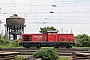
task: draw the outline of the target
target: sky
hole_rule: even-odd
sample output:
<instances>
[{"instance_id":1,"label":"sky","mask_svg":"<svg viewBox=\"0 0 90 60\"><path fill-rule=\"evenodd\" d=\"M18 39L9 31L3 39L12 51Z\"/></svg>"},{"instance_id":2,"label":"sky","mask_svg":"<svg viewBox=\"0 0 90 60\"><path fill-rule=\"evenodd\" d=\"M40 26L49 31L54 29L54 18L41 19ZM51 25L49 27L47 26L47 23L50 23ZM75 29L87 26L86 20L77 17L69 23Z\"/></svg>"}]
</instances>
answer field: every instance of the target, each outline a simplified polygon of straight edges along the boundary
<instances>
[{"instance_id":1,"label":"sky","mask_svg":"<svg viewBox=\"0 0 90 60\"><path fill-rule=\"evenodd\" d=\"M61 30L63 27L63 33L66 33L67 30L67 33L70 33L72 28L72 32L75 34L73 35L84 34L84 33L90 35L90 0L0 0L0 19L3 23L0 26L0 32L4 31L3 32L4 35L5 28L4 24L6 24L6 18L8 18L8 17L13 15L14 14L19 14L17 15L23 18L25 18L25 25L26 25L25 29L25 33L39 33L40 27L43 27L52 26L58 29L60 34L61 32L62 34L62 30ZM53 5L56 5L56 7L51 6ZM55 13L50 13L50 12L54 12ZM47 23L42 23L45 22Z\"/></svg>"}]
</instances>

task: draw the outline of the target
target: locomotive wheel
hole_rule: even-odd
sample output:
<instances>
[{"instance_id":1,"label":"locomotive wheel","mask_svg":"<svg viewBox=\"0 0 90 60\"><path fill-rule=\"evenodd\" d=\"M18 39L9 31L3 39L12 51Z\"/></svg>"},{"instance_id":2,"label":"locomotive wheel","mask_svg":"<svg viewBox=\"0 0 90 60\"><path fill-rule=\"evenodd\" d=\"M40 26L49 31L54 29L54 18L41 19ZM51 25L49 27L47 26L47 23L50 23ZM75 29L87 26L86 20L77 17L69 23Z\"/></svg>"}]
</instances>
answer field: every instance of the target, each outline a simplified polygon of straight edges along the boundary
<instances>
[{"instance_id":1,"label":"locomotive wheel","mask_svg":"<svg viewBox=\"0 0 90 60\"><path fill-rule=\"evenodd\" d=\"M36 48L40 48L40 44L38 44L37 43Z\"/></svg>"},{"instance_id":2,"label":"locomotive wheel","mask_svg":"<svg viewBox=\"0 0 90 60\"><path fill-rule=\"evenodd\" d=\"M68 44L66 47L67 48L69 48Z\"/></svg>"},{"instance_id":3,"label":"locomotive wheel","mask_svg":"<svg viewBox=\"0 0 90 60\"><path fill-rule=\"evenodd\" d=\"M66 48L72 48L72 46L70 45L66 45Z\"/></svg>"},{"instance_id":4,"label":"locomotive wheel","mask_svg":"<svg viewBox=\"0 0 90 60\"><path fill-rule=\"evenodd\" d=\"M54 48L59 48L59 44L55 44L57 45L54 45Z\"/></svg>"},{"instance_id":5,"label":"locomotive wheel","mask_svg":"<svg viewBox=\"0 0 90 60\"><path fill-rule=\"evenodd\" d=\"M71 44L69 47L70 48L72 48Z\"/></svg>"},{"instance_id":6,"label":"locomotive wheel","mask_svg":"<svg viewBox=\"0 0 90 60\"><path fill-rule=\"evenodd\" d=\"M30 45L29 44L25 44L25 48L30 48Z\"/></svg>"}]
</instances>

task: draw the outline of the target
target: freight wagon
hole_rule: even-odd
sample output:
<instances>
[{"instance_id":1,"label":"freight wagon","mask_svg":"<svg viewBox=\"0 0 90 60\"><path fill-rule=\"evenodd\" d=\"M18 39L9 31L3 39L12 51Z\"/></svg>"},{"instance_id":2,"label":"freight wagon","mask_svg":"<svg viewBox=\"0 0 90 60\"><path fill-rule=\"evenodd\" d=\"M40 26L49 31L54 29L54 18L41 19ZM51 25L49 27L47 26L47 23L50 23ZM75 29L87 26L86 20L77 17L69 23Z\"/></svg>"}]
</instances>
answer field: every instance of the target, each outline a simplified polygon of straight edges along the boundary
<instances>
[{"instance_id":1,"label":"freight wagon","mask_svg":"<svg viewBox=\"0 0 90 60\"><path fill-rule=\"evenodd\" d=\"M54 46L55 48L64 47L68 48L72 48L72 47L75 43L74 38L74 34L58 34L58 31L47 31L46 34L22 34L20 40L19 44L24 47L29 48L33 46L37 48L44 47L49 47Z\"/></svg>"}]
</instances>

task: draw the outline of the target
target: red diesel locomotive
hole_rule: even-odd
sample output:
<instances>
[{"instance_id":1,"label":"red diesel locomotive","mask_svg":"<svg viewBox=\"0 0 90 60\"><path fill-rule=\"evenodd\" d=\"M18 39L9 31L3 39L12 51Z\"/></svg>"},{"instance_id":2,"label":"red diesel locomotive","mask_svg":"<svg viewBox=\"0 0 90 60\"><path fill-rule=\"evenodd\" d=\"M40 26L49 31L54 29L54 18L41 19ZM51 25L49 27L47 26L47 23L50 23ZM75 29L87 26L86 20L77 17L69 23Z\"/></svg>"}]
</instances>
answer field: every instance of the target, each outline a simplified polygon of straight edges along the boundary
<instances>
[{"instance_id":1,"label":"red diesel locomotive","mask_svg":"<svg viewBox=\"0 0 90 60\"><path fill-rule=\"evenodd\" d=\"M46 46L44 47L50 46L54 46L56 48L63 47L70 48L75 44L74 39L74 34L58 34L58 31L47 31L47 33L45 34L22 34L20 40L19 44L24 47L29 48L33 46L35 46L37 48L43 47Z\"/></svg>"}]
</instances>

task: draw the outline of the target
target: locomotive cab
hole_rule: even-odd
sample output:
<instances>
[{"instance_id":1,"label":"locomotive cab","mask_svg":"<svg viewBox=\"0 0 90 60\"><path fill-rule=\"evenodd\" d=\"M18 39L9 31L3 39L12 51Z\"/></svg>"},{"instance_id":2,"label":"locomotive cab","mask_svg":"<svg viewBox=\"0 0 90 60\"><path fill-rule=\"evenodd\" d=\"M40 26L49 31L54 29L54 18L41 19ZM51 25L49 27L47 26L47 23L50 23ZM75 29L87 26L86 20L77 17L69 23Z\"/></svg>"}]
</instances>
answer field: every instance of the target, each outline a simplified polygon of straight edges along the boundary
<instances>
[{"instance_id":1,"label":"locomotive cab","mask_svg":"<svg viewBox=\"0 0 90 60\"><path fill-rule=\"evenodd\" d=\"M47 31L47 38L48 42L57 42L58 40L58 31Z\"/></svg>"}]
</instances>

